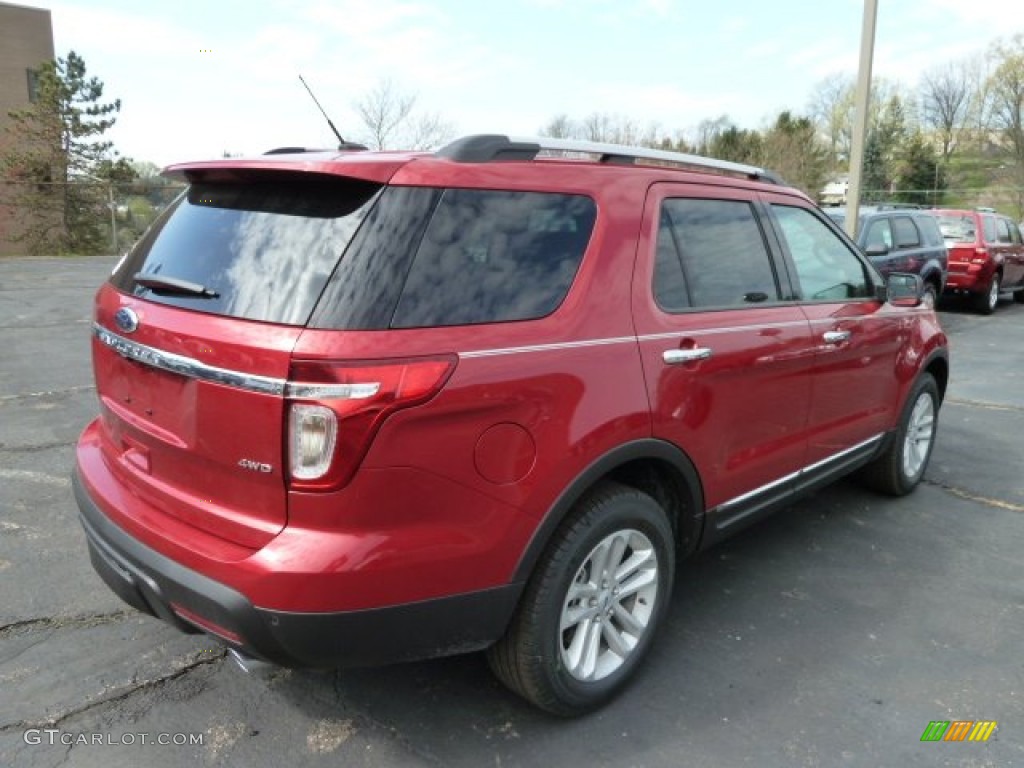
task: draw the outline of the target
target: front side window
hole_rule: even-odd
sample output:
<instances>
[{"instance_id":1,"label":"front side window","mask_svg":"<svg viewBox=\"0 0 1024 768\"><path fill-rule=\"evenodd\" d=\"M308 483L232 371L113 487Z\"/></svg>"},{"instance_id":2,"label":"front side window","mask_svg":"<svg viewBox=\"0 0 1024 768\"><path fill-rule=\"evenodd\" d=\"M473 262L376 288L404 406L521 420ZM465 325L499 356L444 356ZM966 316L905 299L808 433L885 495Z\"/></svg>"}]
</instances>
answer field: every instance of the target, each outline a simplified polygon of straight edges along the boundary
<instances>
[{"instance_id":1,"label":"front side window","mask_svg":"<svg viewBox=\"0 0 1024 768\"><path fill-rule=\"evenodd\" d=\"M780 234L790 253L796 272L802 299L816 301L842 301L850 299L872 297L873 287L866 268L861 261L826 224L804 208L773 204L772 209L781 230Z\"/></svg>"},{"instance_id":2,"label":"front side window","mask_svg":"<svg viewBox=\"0 0 1024 768\"><path fill-rule=\"evenodd\" d=\"M654 291L659 304L669 312L689 307L721 307L748 306L780 299L780 290L761 229L750 203L741 201L677 198L663 202L659 229Z\"/></svg>"},{"instance_id":3,"label":"front side window","mask_svg":"<svg viewBox=\"0 0 1024 768\"><path fill-rule=\"evenodd\" d=\"M888 219L881 219L871 222L866 233L865 248L869 248L873 246L884 246L887 250L892 248L894 243L892 228Z\"/></svg>"}]
</instances>

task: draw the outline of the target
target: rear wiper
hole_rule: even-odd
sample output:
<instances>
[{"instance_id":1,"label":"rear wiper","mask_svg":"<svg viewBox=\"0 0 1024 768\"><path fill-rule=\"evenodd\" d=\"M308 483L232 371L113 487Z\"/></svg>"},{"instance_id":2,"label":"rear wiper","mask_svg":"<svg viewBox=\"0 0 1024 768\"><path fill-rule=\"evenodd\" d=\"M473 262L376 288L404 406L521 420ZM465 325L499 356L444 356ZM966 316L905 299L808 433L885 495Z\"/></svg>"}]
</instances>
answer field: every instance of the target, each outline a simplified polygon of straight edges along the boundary
<instances>
[{"instance_id":1,"label":"rear wiper","mask_svg":"<svg viewBox=\"0 0 1024 768\"><path fill-rule=\"evenodd\" d=\"M219 298L219 293L200 284L177 278L139 272L134 275L134 281L138 284L148 288L157 293L167 293L179 295L187 295L205 298Z\"/></svg>"}]
</instances>

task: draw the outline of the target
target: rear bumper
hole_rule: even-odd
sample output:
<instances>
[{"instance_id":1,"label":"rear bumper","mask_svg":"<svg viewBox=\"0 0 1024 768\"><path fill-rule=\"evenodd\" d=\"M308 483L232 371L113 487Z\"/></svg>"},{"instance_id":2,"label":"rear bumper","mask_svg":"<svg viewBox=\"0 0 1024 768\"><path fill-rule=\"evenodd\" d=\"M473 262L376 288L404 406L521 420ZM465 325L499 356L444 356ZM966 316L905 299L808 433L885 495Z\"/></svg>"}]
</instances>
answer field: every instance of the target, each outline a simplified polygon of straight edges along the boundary
<instances>
[{"instance_id":1,"label":"rear bumper","mask_svg":"<svg viewBox=\"0 0 1024 768\"><path fill-rule=\"evenodd\" d=\"M974 264L962 263L950 264L946 280L945 291L951 293L982 293L987 292L992 276L996 269L995 262L990 261L983 264Z\"/></svg>"},{"instance_id":2,"label":"rear bumper","mask_svg":"<svg viewBox=\"0 0 1024 768\"><path fill-rule=\"evenodd\" d=\"M208 632L244 654L285 666L314 667L367 666L467 652L487 647L502 635L514 609L523 585L517 584L407 604L344 612L298 613L255 607L243 594L179 563L142 544L111 521L93 500L75 471L72 483L94 568L108 586L127 603L188 633Z\"/></svg>"}]
</instances>

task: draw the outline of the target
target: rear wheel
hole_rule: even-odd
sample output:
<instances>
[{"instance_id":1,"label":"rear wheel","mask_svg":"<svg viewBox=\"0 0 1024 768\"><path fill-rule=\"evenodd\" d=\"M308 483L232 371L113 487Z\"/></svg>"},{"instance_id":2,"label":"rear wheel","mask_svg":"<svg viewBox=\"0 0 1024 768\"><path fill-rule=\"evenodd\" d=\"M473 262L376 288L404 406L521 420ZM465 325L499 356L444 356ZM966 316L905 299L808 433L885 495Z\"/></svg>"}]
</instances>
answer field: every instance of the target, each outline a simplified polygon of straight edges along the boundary
<instances>
[{"instance_id":1,"label":"rear wheel","mask_svg":"<svg viewBox=\"0 0 1024 768\"><path fill-rule=\"evenodd\" d=\"M924 475L935 442L939 404L938 387L932 375L923 373L914 386L906 403L896 432L884 453L861 471L860 476L865 485L877 491L896 496L905 495L913 491Z\"/></svg>"},{"instance_id":2,"label":"rear wheel","mask_svg":"<svg viewBox=\"0 0 1024 768\"><path fill-rule=\"evenodd\" d=\"M1000 276L997 271L992 277L987 288L983 293L975 294L973 298L976 310L986 315L992 314L995 310L998 304L1000 289Z\"/></svg>"},{"instance_id":3,"label":"rear wheel","mask_svg":"<svg viewBox=\"0 0 1024 768\"><path fill-rule=\"evenodd\" d=\"M1024 303L1024 289L1013 292L1013 296L1014 300L1018 303Z\"/></svg>"},{"instance_id":4,"label":"rear wheel","mask_svg":"<svg viewBox=\"0 0 1024 768\"><path fill-rule=\"evenodd\" d=\"M532 576L506 635L488 651L488 661L495 674L511 689L544 710L562 716L580 715L603 705L624 687L646 653L667 609L673 579L675 554L672 529L663 509L647 493L606 481L582 499L556 534Z\"/></svg>"},{"instance_id":5,"label":"rear wheel","mask_svg":"<svg viewBox=\"0 0 1024 768\"><path fill-rule=\"evenodd\" d=\"M922 293L921 301L923 306L933 309L935 308L938 302L938 291L934 284L930 283L925 283Z\"/></svg>"}]
</instances>

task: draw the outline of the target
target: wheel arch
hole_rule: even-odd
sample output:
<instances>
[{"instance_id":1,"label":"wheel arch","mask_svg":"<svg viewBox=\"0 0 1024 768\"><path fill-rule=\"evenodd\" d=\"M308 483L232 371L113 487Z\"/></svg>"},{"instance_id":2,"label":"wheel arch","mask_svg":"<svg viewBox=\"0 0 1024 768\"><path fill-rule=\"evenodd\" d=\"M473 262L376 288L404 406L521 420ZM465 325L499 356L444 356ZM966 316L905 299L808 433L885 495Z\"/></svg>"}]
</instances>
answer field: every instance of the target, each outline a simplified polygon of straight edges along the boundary
<instances>
[{"instance_id":1,"label":"wheel arch","mask_svg":"<svg viewBox=\"0 0 1024 768\"><path fill-rule=\"evenodd\" d=\"M685 453L673 444L657 439L641 439L618 446L591 463L565 488L548 510L523 553L512 575L512 581L526 582L552 537L575 505L587 491L603 480L609 479L645 492L654 498L666 511L673 529L680 558L695 550L699 544L704 518L704 507L702 486L694 464Z\"/></svg>"},{"instance_id":2,"label":"wheel arch","mask_svg":"<svg viewBox=\"0 0 1024 768\"><path fill-rule=\"evenodd\" d=\"M949 378L949 361L947 355L941 352L937 351L932 354L923 367L922 370L932 375L936 382L939 392L940 403L944 400Z\"/></svg>"}]
</instances>

